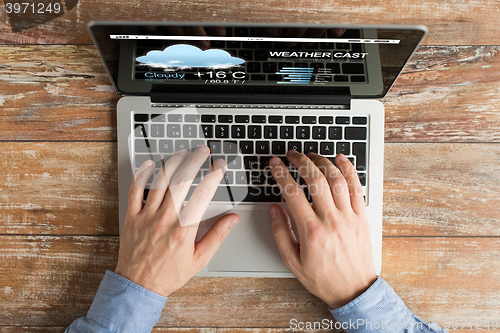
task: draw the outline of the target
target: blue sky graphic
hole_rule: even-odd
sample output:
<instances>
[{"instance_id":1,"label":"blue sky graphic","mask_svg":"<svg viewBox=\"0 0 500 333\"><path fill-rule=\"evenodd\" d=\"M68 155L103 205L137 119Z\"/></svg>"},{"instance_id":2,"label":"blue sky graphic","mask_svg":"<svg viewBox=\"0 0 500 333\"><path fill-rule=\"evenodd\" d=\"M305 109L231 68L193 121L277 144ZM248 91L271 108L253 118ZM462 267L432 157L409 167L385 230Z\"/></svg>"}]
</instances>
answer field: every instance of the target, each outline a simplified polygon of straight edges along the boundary
<instances>
[{"instance_id":1,"label":"blue sky graphic","mask_svg":"<svg viewBox=\"0 0 500 333\"><path fill-rule=\"evenodd\" d=\"M136 60L141 63L154 67L164 67L162 68L177 67L185 68L192 67L200 67L223 68L239 65L245 62L244 60L236 57L232 57L228 52L218 49L210 49L204 51L195 46L182 44L176 44L168 47L162 51L150 51L144 56L137 57Z\"/></svg>"}]
</instances>

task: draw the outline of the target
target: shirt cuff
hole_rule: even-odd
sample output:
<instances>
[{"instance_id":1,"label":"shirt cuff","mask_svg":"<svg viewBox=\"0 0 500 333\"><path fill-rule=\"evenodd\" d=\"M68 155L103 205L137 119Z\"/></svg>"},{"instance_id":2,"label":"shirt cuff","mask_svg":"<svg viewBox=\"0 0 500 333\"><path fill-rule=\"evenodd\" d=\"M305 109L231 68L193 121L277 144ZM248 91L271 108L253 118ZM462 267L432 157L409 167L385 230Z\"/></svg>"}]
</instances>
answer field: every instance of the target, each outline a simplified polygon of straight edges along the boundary
<instances>
[{"instance_id":1,"label":"shirt cuff","mask_svg":"<svg viewBox=\"0 0 500 333\"><path fill-rule=\"evenodd\" d=\"M150 332L158 320L168 297L161 296L135 283L120 275L108 270L105 274L90 309L87 314L87 317L103 326L112 332L137 333Z\"/></svg>"},{"instance_id":2,"label":"shirt cuff","mask_svg":"<svg viewBox=\"0 0 500 333\"><path fill-rule=\"evenodd\" d=\"M374 284L360 296L344 306L330 311L336 321L342 324L342 327L346 333L377 332L400 332L414 322L413 314L409 311L404 303L389 284L379 276Z\"/></svg>"}]
</instances>

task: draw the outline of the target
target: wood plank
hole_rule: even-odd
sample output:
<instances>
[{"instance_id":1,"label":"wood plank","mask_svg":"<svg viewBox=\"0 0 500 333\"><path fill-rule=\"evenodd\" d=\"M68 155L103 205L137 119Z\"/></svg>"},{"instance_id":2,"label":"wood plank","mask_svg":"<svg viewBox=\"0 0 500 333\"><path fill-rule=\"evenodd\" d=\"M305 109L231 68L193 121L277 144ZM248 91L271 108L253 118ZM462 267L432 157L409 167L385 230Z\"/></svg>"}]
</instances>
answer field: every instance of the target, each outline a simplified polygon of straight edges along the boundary
<instances>
[{"instance_id":1,"label":"wood plank","mask_svg":"<svg viewBox=\"0 0 500 333\"><path fill-rule=\"evenodd\" d=\"M35 326L0 326L0 333L60 333L65 331L66 326L39 327ZM217 328L179 328L175 327L171 328L160 327L156 327L150 332L155 333L217 333Z\"/></svg>"},{"instance_id":2,"label":"wood plank","mask_svg":"<svg viewBox=\"0 0 500 333\"><path fill-rule=\"evenodd\" d=\"M0 257L3 267L0 272L0 323L10 326L65 326L86 313L106 269L114 269L118 247L118 237L0 236ZM442 321L448 318L468 319L483 318L498 319L500 300L495 296L500 288L500 238L449 237L445 238L385 237L383 247L384 251L382 275L406 303L409 308L423 320ZM316 321L331 317L326 307L320 300L311 295L294 279L234 278L194 278L180 290L171 295L157 327L287 328L292 317L302 321Z\"/></svg>"},{"instance_id":3,"label":"wood plank","mask_svg":"<svg viewBox=\"0 0 500 333\"><path fill-rule=\"evenodd\" d=\"M151 1L121 1L119 4L110 0L79 1L77 6L66 14L40 26L34 27L17 33L13 34L5 11L0 12L0 31L2 43L35 43L78 44L91 42L86 29L86 24L92 20L130 20L183 21L264 22L276 22L301 23L312 22L336 24L426 24L431 32L425 43L441 45L450 44L498 45L500 40L497 33L500 22L497 13L500 9L499 1L491 0L460 2L451 2L444 0L421 0L417 5L411 0L396 0L384 1L368 0L364 1L348 0L342 2L342 7L332 0L289 0L285 1L267 0L247 2L243 3L237 0L187 1L178 0L165 2ZM26 26L14 24L18 31Z\"/></svg>"},{"instance_id":4,"label":"wood plank","mask_svg":"<svg viewBox=\"0 0 500 333\"><path fill-rule=\"evenodd\" d=\"M115 143L69 142L1 142L0 150L0 234L63 234L118 235L117 160ZM417 143L389 143L385 145L384 200L384 235L439 236L447 235L480 236L500 236L500 218L498 212L500 205L500 178L498 170L500 163L500 144Z\"/></svg>"},{"instance_id":5,"label":"wood plank","mask_svg":"<svg viewBox=\"0 0 500 333\"><path fill-rule=\"evenodd\" d=\"M0 114L4 125L0 130L0 140L87 140L116 141L116 103L119 96L115 93L93 46L70 46L52 45L48 46L25 46L5 47L0 49L0 58L4 59L4 67L0 69ZM500 114L497 110L500 103L500 46L480 46L448 47L434 46L420 48L383 102L386 107L386 131L385 140L389 142L429 142L444 141L477 142L500 142Z\"/></svg>"}]
</instances>

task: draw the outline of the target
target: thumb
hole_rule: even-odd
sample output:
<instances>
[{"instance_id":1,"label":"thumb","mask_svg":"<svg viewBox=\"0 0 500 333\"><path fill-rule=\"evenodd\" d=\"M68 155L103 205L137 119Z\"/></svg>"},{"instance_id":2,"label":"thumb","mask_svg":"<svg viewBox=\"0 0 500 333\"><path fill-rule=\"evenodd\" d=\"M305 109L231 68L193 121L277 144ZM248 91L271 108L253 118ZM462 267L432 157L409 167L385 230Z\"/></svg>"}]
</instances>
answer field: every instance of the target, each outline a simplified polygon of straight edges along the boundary
<instances>
[{"instance_id":1,"label":"thumb","mask_svg":"<svg viewBox=\"0 0 500 333\"><path fill-rule=\"evenodd\" d=\"M218 219L206 233L196 245L195 255L200 263L205 267L222 243L229 233L232 228L239 222L239 216L236 214L228 214Z\"/></svg>"},{"instance_id":2,"label":"thumb","mask_svg":"<svg viewBox=\"0 0 500 333\"><path fill-rule=\"evenodd\" d=\"M300 262L299 249L299 244L293 231L291 228L290 218L280 205L273 204L270 208L270 212L272 220L272 232L285 265L293 272L290 265L297 268Z\"/></svg>"}]
</instances>

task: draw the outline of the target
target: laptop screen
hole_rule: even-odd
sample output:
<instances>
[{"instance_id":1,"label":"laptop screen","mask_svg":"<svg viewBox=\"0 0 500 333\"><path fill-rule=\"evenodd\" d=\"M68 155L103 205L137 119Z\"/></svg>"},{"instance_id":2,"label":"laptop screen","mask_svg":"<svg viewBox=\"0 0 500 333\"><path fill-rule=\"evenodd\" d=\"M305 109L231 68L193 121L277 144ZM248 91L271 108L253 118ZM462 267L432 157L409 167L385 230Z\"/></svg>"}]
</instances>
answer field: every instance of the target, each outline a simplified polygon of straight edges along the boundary
<instances>
[{"instance_id":1,"label":"laptop screen","mask_svg":"<svg viewBox=\"0 0 500 333\"><path fill-rule=\"evenodd\" d=\"M107 23L91 23L90 30L118 93L129 95L167 94L242 94L246 96L272 94L281 96L314 95L326 95L353 98L377 98L385 95L425 34L425 28L420 27L328 26L322 25L304 26L249 24L245 25L145 23Z\"/></svg>"}]
</instances>

